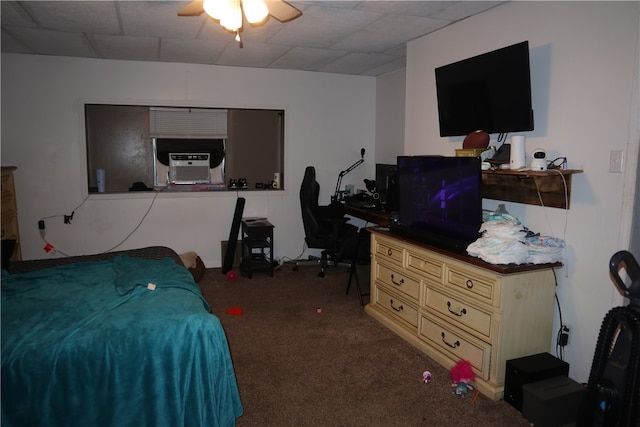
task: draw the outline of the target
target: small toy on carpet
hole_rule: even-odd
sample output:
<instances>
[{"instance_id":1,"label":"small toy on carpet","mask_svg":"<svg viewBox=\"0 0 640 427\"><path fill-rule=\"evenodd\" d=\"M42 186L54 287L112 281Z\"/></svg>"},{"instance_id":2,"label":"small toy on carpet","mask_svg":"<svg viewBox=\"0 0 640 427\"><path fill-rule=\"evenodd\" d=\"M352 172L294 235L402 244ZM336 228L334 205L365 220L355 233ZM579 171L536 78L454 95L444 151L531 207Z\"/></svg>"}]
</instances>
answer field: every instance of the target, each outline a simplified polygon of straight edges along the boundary
<instances>
[{"instance_id":1,"label":"small toy on carpet","mask_svg":"<svg viewBox=\"0 0 640 427\"><path fill-rule=\"evenodd\" d=\"M231 307L226 310L226 313L231 315L240 316L244 313L243 309L239 307Z\"/></svg>"},{"instance_id":2,"label":"small toy on carpet","mask_svg":"<svg viewBox=\"0 0 640 427\"><path fill-rule=\"evenodd\" d=\"M423 382L428 383L430 383L432 379L432 374L428 371L424 371L423 374Z\"/></svg>"},{"instance_id":3,"label":"small toy on carpet","mask_svg":"<svg viewBox=\"0 0 640 427\"><path fill-rule=\"evenodd\" d=\"M474 390L474 387L470 384L475 378L470 362L465 360L461 360L451 368L450 375L453 382L452 385L452 393L461 397L463 397L470 391Z\"/></svg>"}]
</instances>

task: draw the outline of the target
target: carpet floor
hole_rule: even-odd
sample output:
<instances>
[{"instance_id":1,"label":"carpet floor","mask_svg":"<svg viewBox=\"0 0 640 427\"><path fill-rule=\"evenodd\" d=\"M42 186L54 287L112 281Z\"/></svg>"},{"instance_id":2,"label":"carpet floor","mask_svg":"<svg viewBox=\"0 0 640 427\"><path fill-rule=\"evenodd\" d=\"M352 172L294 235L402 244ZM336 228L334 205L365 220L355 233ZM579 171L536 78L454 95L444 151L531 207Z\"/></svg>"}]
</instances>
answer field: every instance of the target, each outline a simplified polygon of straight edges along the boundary
<instances>
[{"instance_id":1,"label":"carpet floor","mask_svg":"<svg viewBox=\"0 0 640 427\"><path fill-rule=\"evenodd\" d=\"M531 426L521 413L503 401L494 402L483 396L472 404L473 393L463 397L452 394L449 372L365 313L354 288L346 295L347 269L340 267L330 268L325 278L319 278L317 266L305 266L294 272L291 265L286 264L275 271L274 278L265 273L254 274L252 279L242 277L229 282L219 269L208 269L199 284L215 315L220 318L228 338L245 413L237 421L237 426L457 426L467 423L479 426ZM432 382L423 383L422 373L427 370L432 373ZM231 308L241 308L242 315L226 313ZM366 283L368 271L359 271Z\"/></svg>"}]
</instances>

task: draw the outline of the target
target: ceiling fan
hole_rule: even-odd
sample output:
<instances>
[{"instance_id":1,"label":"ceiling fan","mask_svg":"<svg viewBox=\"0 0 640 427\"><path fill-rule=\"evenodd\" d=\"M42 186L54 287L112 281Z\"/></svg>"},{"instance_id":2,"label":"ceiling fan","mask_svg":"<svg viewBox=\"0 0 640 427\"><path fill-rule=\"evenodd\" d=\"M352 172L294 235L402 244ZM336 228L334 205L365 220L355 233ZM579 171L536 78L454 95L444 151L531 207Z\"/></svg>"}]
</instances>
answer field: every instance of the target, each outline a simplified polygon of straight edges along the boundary
<instances>
[{"instance_id":1,"label":"ceiling fan","mask_svg":"<svg viewBox=\"0 0 640 427\"><path fill-rule=\"evenodd\" d=\"M255 26L261 25L265 22L269 15L282 23L291 21L302 15L302 12L295 7L283 0L195 0L177 12L179 16L198 16L205 12L214 19L220 22L221 25L228 30L236 33L236 40L239 40L239 31L242 29L243 13L249 23Z\"/></svg>"}]
</instances>

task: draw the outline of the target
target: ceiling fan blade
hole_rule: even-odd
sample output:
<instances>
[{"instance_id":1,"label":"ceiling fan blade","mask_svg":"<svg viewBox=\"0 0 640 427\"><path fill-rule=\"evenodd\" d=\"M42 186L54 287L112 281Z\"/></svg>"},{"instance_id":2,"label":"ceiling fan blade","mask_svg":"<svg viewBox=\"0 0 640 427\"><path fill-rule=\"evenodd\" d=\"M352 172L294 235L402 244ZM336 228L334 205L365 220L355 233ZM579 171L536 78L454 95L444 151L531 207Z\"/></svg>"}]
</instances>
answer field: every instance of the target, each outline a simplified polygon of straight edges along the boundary
<instances>
[{"instance_id":1,"label":"ceiling fan blade","mask_svg":"<svg viewBox=\"0 0 640 427\"><path fill-rule=\"evenodd\" d=\"M178 16L197 16L201 15L204 11L203 4L203 0L193 0L192 2L183 8L178 11Z\"/></svg>"},{"instance_id":2,"label":"ceiling fan blade","mask_svg":"<svg viewBox=\"0 0 640 427\"><path fill-rule=\"evenodd\" d=\"M283 23L291 21L297 18L302 15L302 12L295 7L283 0L264 0L269 10L270 15L277 20Z\"/></svg>"}]
</instances>

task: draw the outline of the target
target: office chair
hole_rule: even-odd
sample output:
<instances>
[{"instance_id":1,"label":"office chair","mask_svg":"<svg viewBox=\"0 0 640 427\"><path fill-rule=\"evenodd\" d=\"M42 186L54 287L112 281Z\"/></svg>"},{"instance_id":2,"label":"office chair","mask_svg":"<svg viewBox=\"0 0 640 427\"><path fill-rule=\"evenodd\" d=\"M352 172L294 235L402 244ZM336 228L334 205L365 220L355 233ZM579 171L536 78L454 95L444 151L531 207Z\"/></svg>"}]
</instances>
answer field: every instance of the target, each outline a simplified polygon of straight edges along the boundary
<instances>
[{"instance_id":1,"label":"office chair","mask_svg":"<svg viewBox=\"0 0 640 427\"><path fill-rule=\"evenodd\" d=\"M308 165L300 189L300 203L307 247L311 249L321 249L321 270L317 275L324 278L326 266L330 260L335 264L342 260L346 254L351 254L356 246L358 237L357 228L351 224L347 224L348 220L345 216L344 209L341 204L335 202L327 206L319 206L318 201L320 187L316 180L314 167Z\"/></svg>"}]
</instances>

